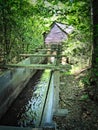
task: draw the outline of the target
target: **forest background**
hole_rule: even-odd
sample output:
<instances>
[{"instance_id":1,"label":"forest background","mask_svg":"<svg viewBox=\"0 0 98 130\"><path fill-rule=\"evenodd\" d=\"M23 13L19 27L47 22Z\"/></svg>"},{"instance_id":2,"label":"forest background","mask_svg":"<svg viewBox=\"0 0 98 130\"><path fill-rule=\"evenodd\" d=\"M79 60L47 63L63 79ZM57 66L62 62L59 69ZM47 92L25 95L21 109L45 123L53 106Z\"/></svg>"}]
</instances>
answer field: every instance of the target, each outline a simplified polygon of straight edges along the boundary
<instances>
[{"instance_id":1,"label":"forest background","mask_svg":"<svg viewBox=\"0 0 98 130\"><path fill-rule=\"evenodd\" d=\"M34 53L36 49L42 46L43 46L44 41L43 37L43 33L50 30L50 25L55 21L66 24L67 25L71 25L74 27L74 31L70 36L68 40L63 43L63 54L70 58L69 59L70 64L74 66L74 70L78 68L91 67L90 72L85 79L85 84L91 86L96 96L93 96L96 101L97 97L98 99L96 91L98 89L97 84L98 74L98 70L97 45L97 31L98 26L97 21L98 21L97 16L98 16L97 7L97 1L85 0L80 1L76 0L23 0L0 0L0 63L3 64L7 62L10 63L15 63L19 62L20 59L19 54L22 53Z\"/></svg>"}]
</instances>

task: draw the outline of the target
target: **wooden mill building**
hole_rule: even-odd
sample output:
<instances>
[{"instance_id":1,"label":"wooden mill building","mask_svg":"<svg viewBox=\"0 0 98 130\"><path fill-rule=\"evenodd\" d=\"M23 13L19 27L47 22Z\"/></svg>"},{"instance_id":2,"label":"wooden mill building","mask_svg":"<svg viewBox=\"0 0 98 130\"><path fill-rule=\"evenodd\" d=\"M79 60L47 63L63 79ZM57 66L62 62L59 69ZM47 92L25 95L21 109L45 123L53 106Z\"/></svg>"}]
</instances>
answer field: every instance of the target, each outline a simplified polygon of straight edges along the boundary
<instances>
[{"instance_id":1,"label":"wooden mill building","mask_svg":"<svg viewBox=\"0 0 98 130\"><path fill-rule=\"evenodd\" d=\"M62 23L54 22L51 26L51 28L49 32L47 33L45 33L44 38L45 46L51 46L53 44L58 44L56 45L60 44L61 46L62 42L63 42L69 37L67 36L73 32L73 27L71 26L66 25Z\"/></svg>"},{"instance_id":2,"label":"wooden mill building","mask_svg":"<svg viewBox=\"0 0 98 130\"><path fill-rule=\"evenodd\" d=\"M49 51L46 53L51 54L49 53L54 54L60 55L60 54L62 50L62 43L66 40L68 39L68 35L72 33L73 31L73 27L71 26L66 25L62 23L54 22L51 26L51 28L49 32L48 33L44 33L44 42L46 47L52 50L51 51L50 53ZM50 58L53 59L53 60L56 58L52 57ZM50 59L48 60L52 61Z\"/></svg>"}]
</instances>

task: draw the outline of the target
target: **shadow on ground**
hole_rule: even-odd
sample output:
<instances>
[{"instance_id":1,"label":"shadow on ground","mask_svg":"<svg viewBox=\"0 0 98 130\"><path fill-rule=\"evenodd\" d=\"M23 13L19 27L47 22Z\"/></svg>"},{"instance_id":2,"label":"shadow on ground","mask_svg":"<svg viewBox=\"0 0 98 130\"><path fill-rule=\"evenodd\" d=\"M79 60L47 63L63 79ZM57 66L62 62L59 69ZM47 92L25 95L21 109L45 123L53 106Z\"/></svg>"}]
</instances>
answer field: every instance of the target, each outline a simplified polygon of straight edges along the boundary
<instances>
[{"instance_id":1,"label":"shadow on ground","mask_svg":"<svg viewBox=\"0 0 98 130\"><path fill-rule=\"evenodd\" d=\"M84 86L83 85L81 80L85 73L81 73L83 74L73 75L68 75L66 76L62 75L61 80L65 83L62 85L60 85L60 107L63 108L68 109L69 112L67 116L65 117L54 117L54 119L57 123L57 128L60 130L98 130L98 103L97 103L93 101L88 97L87 97Z\"/></svg>"}]
</instances>

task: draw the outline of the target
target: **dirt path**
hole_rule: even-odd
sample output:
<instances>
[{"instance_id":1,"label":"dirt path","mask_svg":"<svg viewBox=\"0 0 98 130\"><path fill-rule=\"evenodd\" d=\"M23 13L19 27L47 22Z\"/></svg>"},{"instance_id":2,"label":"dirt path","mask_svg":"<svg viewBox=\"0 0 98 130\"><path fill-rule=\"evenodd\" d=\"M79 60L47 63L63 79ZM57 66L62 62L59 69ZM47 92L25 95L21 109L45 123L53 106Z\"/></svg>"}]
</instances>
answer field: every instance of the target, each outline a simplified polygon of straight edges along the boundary
<instances>
[{"instance_id":1,"label":"dirt path","mask_svg":"<svg viewBox=\"0 0 98 130\"><path fill-rule=\"evenodd\" d=\"M76 75L68 75L66 76L62 75L61 81L65 82L64 83L63 85L60 85L60 107L63 108L68 109L69 112L67 116L65 117L54 117L54 121L55 119L57 123L57 126L58 130L98 130L98 104L94 102L88 98L82 83L81 80L85 73L82 73L75 76Z\"/></svg>"}]
</instances>

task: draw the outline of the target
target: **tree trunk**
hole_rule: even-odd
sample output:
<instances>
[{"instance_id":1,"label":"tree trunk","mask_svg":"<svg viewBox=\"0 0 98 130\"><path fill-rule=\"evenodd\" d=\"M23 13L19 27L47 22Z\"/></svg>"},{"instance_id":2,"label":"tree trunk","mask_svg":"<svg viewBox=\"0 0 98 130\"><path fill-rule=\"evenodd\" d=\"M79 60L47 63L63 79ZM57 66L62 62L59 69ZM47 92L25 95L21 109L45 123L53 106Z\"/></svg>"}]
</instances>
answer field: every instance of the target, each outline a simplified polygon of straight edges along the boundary
<instances>
[{"instance_id":1,"label":"tree trunk","mask_svg":"<svg viewBox=\"0 0 98 130\"><path fill-rule=\"evenodd\" d=\"M92 62L92 75L91 80L92 78L91 83L92 89L91 90L92 92L90 93L94 93L92 95L94 96L92 96L94 99L95 101L97 99L98 101L98 0L94 0L92 1L93 13L93 47Z\"/></svg>"}]
</instances>

